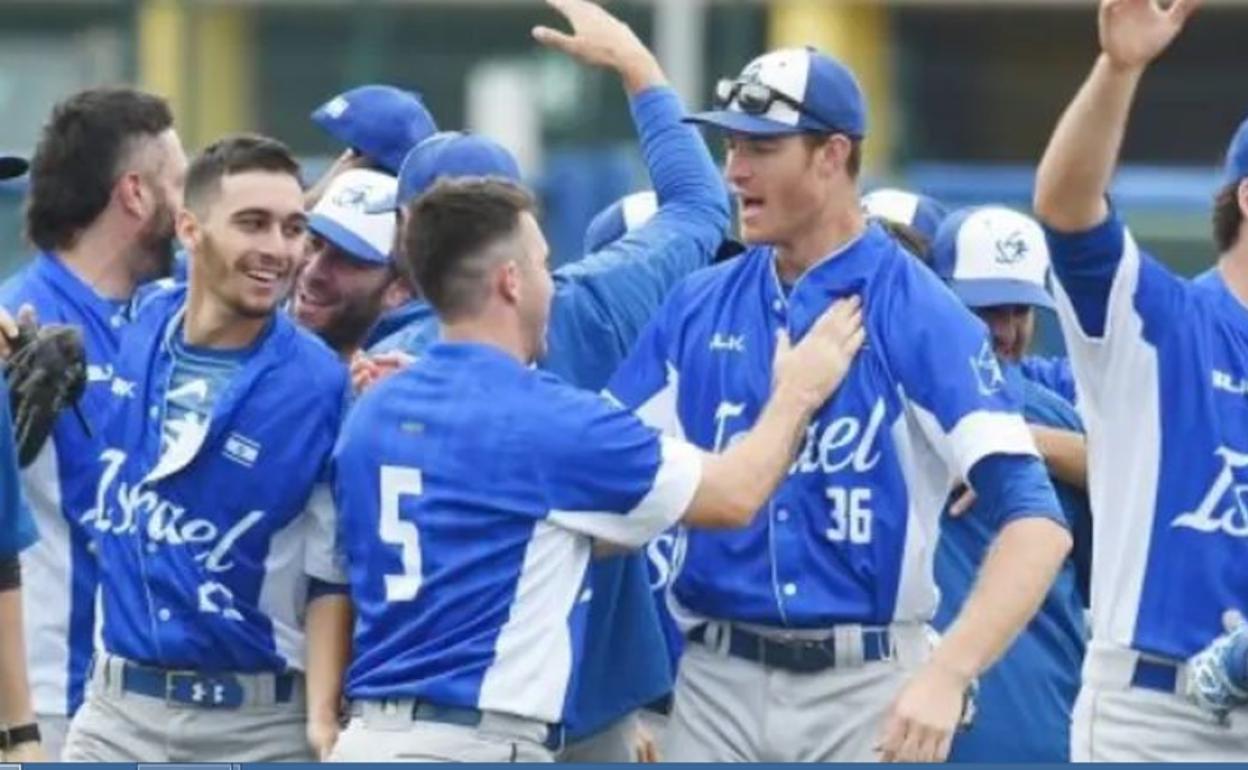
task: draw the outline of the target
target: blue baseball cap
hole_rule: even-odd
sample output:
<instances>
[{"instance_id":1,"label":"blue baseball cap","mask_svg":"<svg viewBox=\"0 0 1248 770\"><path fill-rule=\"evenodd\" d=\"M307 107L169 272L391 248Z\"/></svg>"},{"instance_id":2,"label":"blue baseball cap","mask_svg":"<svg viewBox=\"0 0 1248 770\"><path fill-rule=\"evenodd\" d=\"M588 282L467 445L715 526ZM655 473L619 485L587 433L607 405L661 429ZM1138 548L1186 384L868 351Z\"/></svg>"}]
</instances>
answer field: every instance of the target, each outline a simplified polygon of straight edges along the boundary
<instances>
[{"instance_id":1,"label":"blue baseball cap","mask_svg":"<svg viewBox=\"0 0 1248 770\"><path fill-rule=\"evenodd\" d=\"M392 174L397 174L405 156L414 146L437 131L435 121L423 103L419 94L387 85L372 84L358 87L337 95L311 113L311 120L337 140L368 157Z\"/></svg>"},{"instance_id":2,"label":"blue baseball cap","mask_svg":"<svg viewBox=\"0 0 1248 770\"><path fill-rule=\"evenodd\" d=\"M1248 119L1245 119L1239 126L1232 139L1228 149L1225 164L1224 178L1225 184L1235 184L1248 176Z\"/></svg>"},{"instance_id":3,"label":"blue baseball cap","mask_svg":"<svg viewBox=\"0 0 1248 770\"><path fill-rule=\"evenodd\" d=\"M20 157L7 155L0 155L0 179L9 179L21 176L27 172L29 165L25 159Z\"/></svg>"},{"instance_id":4,"label":"blue baseball cap","mask_svg":"<svg viewBox=\"0 0 1248 770\"><path fill-rule=\"evenodd\" d=\"M591 221L584 236L584 253L588 254L598 251L622 237L634 229L646 223L656 212L658 208L657 197L653 191L642 191L625 196L603 209Z\"/></svg>"},{"instance_id":5,"label":"blue baseball cap","mask_svg":"<svg viewBox=\"0 0 1248 770\"><path fill-rule=\"evenodd\" d=\"M381 202L369 210L373 213L380 210L392 210L407 204L433 185L438 179L466 177L500 177L519 183L522 176L515 158L500 144L484 136L453 131L435 133L420 143L409 152L399 169L397 191L393 200Z\"/></svg>"},{"instance_id":6,"label":"blue baseball cap","mask_svg":"<svg viewBox=\"0 0 1248 770\"><path fill-rule=\"evenodd\" d=\"M721 80L716 91L717 106L715 110L698 113L685 118L689 122L714 126L731 132L763 136L778 136L802 133L842 133L856 139L864 138L866 130L866 107L862 92L852 72L838 61L812 48L784 48L765 54L751 61L736 80Z\"/></svg>"},{"instance_id":7,"label":"blue baseball cap","mask_svg":"<svg viewBox=\"0 0 1248 770\"><path fill-rule=\"evenodd\" d=\"M960 209L949 215L937 230L932 249L933 269L968 307L981 308L1004 305L1024 305L1054 309L1054 303L1047 290L1050 267L1048 246L1041 226L1031 217L1001 206L984 206Z\"/></svg>"},{"instance_id":8,"label":"blue baseball cap","mask_svg":"<svg viewBox=\"0 0 1248 770\"><path fill-rule=\"evenodd\" d=\"M926 238L929 243L934 241L938 229L948 214L946 207L935 199L922 194L894 188L881 188L863 196L862 201L863 211L869 216L888 220L912 227Z\"/></svg>"}]
</instances>

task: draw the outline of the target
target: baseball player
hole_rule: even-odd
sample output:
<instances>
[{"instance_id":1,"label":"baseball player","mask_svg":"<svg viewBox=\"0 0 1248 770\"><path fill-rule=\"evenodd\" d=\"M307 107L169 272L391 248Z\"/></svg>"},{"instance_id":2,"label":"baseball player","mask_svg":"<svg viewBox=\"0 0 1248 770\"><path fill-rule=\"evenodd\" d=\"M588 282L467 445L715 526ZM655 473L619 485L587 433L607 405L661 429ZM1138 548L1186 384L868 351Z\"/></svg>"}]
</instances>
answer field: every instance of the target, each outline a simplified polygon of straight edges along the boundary
<instances>
[{"instance_id":1,"label":"baseball player","mask_svg":"<svg viewBox=\"0 0 1248 770\"><path fill-rule=\"evenodd\" d=\"M1248 195L1248 128L1242 127L1232 142L1213 218L1219 259L1216 269L1191 282L1175 276L1137 244L1106 198L1136 89L1148 64L1168 47L1198 3L1178 0L1163 8L1154 0L1104 0L1099 15L1101 53L1083 85L1059 121L1038 170L1033 208L1048 230L1060 320L1078 386L1081 413L1088 428L1089 490L1093 513L1092 634L1073 717L1071 754L1076 761L1232 761L1248 756L1248 713L1241 705L1219 719L1183 697L1188 687L1201 684L1184 663L1222 634L1224 613L1248 610L1248 518L1239 491L1248 459L1248 416L1246 410L1248 254L1242 223Z\"/></svg>"},{"instance_id":2,"label":"baseball player","mask_svg":"<svg viewBox=\"0 0 1248 770\"><path fill-rule=\"evenodd\" d=\"M752 247L738 258L691 276L678 286L610 385L610 393L654 425L712 452L730 448L759 417L769 386L774 335L783 329L796 338L835 298L862 293L867 344L832 400L816 413L788 477L751 525L739 532L684 532L669 604L687 639L663 758L672 761L805 761L944 759L971 681L995 660L1039 605L1071 543L1055 496L983 328L923 266L863 216L856 187L866 111L856 81L844 65L811 49L784 49L764 55L718 86L719 109L693 118L726 130L726 175L738 201L742 236ZM931 574L940 508L953 478L965 477L998 519L1000 534L963 611L929 659L926 627L938 601Z\"/></svg>"},{"instance_id":3,"label":"baseball player","mask_svg":"<svg viewBox=\"0 0 1248 770\"><path fill-rule=\"evenodd\" d=\"M305 258L297 278L291 306L291 314L301 325L317 334L345 360L365 346L368 335L384 314L411 300L411 292L390 258L395 232L395 218L392 212L367 213L369 202L394 197L396 180L383 173L365 169L348 169L334 178L321 198L309 213L308 227L311 233Z\"/></svg>"},{"instance_id":4,"label":"baseball player","mask_svg":"<svg viewBox=\"0 0 1248 770\"><path fill-rule=\"evenodd\" d=\"M575 0L550 3L572 22L573 36L539 32L539 42L554 46L581 61L618 72L629 95L643 155L659 205L655 215L626 238L555 272L548 349L538 365L573 385L590 390L601 389L676 281L708 263L722 242L729 223L726 193L706 146L695 130L680 124L685 112L654 58L629 29L596 4ZM671 691L670 665L649 590L644 555L637 553L596 560L592 568L592 588L585 654L578 672L568 719L569 756L582 761L630 761L633 757L634 711ZM503 152L486 152L487 139L477 136L477 164L452 162L457 147L474 146L464 137L443 144L416 148L414 156L429 152L437 162L408 163L400 177L400 201L440 176L489 173L507 176ZM404 334L406 351L419 355L440 336L437 318L415 322Z\"/></svg>"},{"instance_id":5,"label":"baseball player","mask_svg":"<svg viewBox=\"0 0 1248 770\"><path fill-rule=\"evenodd\" d=\"M34 543L38 535L28 507L21 493L9 404L10 399L6 379L0 376L0 761L19 762L46 761L31 700L27 670L26 650L23 630L20 552ZM0 178L10 178L25 173L25 161L0 155ZM0 336L15 337L17 331L6 318L0 325Z\"/></svg>"},{"instance_id":6,"label":"baseball player","mask_svg":"<svg viewBox=\"0 0 1248 770\"><path fill-rule=\"evenodd\" d=\"M1076 548L1062 567L1036 615L997 664L980 677L973 725L953 738L951 762L1069 762L1069 727L1085 645L1084 601L1077 581ZM1027 378L1019 365L1030 348L1037 308L1054 309L1048 290L1049 254L1041 226L1029 217L998 205L959 210L944 220L935 236L931 256L936 273L989 327L994 351L1022 397L1023 416L1034 430L1039 426L1082 434L1082 425L1072 406L1054 393ZM934 572L942 599L932 624L942 633L950 626L974 584L975 576L996 533L990 514L975 503L955 517L943 516ZM1063 482L1051 469L1053 483L1076 544L1091 526L1086 490Z\"/></svg>"},{"instance_id":7,"label":"baseball player","mask_svg":"<svg viewBox=\"0 0 1248 770\"><path fill-rule=\"evenodd\" d=\"M41 454L23 472L23 486L42 538L22 555L26 589L24 617L33 699L49 758L58 759L70 718L81 703L92 649L96 565L82 521L94 505L98 470L98 431L108 410L130 396L127 387L112 380L119 333L128 320L127 303L140 283L168 274L175 213L181 203L186 160L166 103L159 97L125 88L84 90L57 105L43 130L32 160L25 217L26 233L39 251L29 265L0 286L0 306L15 314L23 305L32 305L40 321L71 324L82 329L88 366L88 385L80 405L87 427L73 415L62 415Z\"/></svg>"},{"instance_id":8,"label":"baseball player","mask_svg":"<svg viewBox=\"0 0 1248 770\"><path fill-rule=\"evenodd\" d=\"M837 303L793 349L782 343L775 370L774 395L756 428L723 456L709 456L680 440L662 438L629 413L531 366L543 354L554 287L532 197L512 182L485 179L444 182L420 198L407 212L403 256L442 323L443 337L423 358L366 393L351 413L335 453L335 487L357 621L347 688L354 716L333 754L336 760L543 761L559 746L573 678L581 665L592 542L597 541L639 547L679 519L699 527L741 527L781 479L809 416L839 382L862 339L856 298Z\"/></svg>"},{"instance_id":9,"label":"baseball player","mask_svg":"<svg viewBox=\"0 0 1248 770\"><path fill-rule=\"evenodd\" d=\"M85 520L100 563L102 629L86 702L72 722L64 757L80 761L156 762L309 760L334 740L349 613L340 565L333 552L333 513L327 468L346 400L346 372L333 352L277 310L304 247L306 223L298 166L283 144L262 137L236 136L212 144L191 163L176 229L192 255L190 283L146 297L134 320L124 331L112 379L129 394L100 429L100 480L95 506Z\"/></svg>"}]
</instances>

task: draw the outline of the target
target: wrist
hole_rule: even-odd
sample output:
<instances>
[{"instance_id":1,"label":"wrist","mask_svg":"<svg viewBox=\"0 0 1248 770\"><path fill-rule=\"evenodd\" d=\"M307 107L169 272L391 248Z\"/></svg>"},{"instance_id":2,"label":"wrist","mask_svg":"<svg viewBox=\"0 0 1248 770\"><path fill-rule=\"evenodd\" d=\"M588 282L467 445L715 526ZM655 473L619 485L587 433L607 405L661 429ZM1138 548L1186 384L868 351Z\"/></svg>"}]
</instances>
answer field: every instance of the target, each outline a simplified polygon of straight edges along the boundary
<instances>
[{"instance_id":1,"label":"wrist","mask_svg":"<svg viewBox=\"0 0 1248 770\"><path fill-rule=\"evenodd\" d=\"M1148 62L1124 62L1116 59L1106 52L1101 52L1099 59L1100 63L1112 74L1119 77L1135 79L1139 79L1148 65Z\"/></svg>"},{"instance_id":2,"label":"wrist","mask_svg":"<svg viewBox=\"0 0 1248 770\"><path fill-rule=\"evenodd\" d=\"M958 656L950 653L947 641L936 648L928 662L929 668L942 674L963 689L969 688L978 674L979 667L970 661L962 659Z\"/></svg>"},{"instance_id":3,"label":"wrist","mask_svg":"<svg viewBox=\"0 0 1248 770\"><path fill-rule=\"evenodd\" d=\"M666 79L662 70L656 59L647 49L641 48L640 50L627 53L622 57L616 68L620 75L625 89L630 96L634 96L650 88L666 84Z\"/></svg>"}]
</instances>

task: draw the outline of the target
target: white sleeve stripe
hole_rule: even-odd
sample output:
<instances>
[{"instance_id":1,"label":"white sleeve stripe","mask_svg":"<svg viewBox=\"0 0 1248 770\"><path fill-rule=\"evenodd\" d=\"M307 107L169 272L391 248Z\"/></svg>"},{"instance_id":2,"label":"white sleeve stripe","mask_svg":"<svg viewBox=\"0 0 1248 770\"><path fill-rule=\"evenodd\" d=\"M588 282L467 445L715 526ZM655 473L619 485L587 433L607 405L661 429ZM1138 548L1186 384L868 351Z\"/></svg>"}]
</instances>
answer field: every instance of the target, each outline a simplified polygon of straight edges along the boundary
<instances>
[{"instance_id":1,"label":"white sleeve stripe","mask_svg":"<svg viewBox=\"0 0 1248 770\"><path fill-rule=\"evenodd\" d=\"M314 487L305 514L309 517L307 541L305 547L305 571L308 576L321 581L342 585L348 582L344 562L339 550L337 540L337 513L330 485L321 482Z\"/></svg>"},{"instance_id":2,"label":"white sleeve stripe","mask_svg":"<svg viewBox=\"0 0 1248 770\"><path fill-rule=\"evenodd\" d=\"M1068 339L1086 346L1100 346L1122 321L1123 316L1131 311L1140 269L1140 257L1138 247L1130 231L1124 227L1123 252L1115 272L1108 297L1103 329L1100 336L1088 335L1079 320L1072 303L1055 271L1055 292L1059 314L1069 318L1070 323L1063 323L1062 328L1066 332Z\"/></svg>"},{"instance_id":3,"label":"white sleeve stripe","mask_svg":"<svg viewBox=\"0 0 1248 770\"><path fill-rule=\"evenodd\" d=\"M603 512L552 510L548 518L555 524L596 538L630 547L640 547L679 521L687 510L701 481L703 466L702 452L691 444L678 439L660 437L661 461L651 489L633 509L623 514Z\"/></svg>"},{"instance_id":4,"label":"white sleeve stripe","mask_svg":"<svg viewBox=\"0 0 1248 770\"><path fill-rule=\"evenodd\" d=\"M949 433L949 440L957 467L966 479L971 468L984 457L995 454L1039 456L1032 433L1020 415L1008 412L977 411L963 417Z\"/></svg>"}]
</instances>

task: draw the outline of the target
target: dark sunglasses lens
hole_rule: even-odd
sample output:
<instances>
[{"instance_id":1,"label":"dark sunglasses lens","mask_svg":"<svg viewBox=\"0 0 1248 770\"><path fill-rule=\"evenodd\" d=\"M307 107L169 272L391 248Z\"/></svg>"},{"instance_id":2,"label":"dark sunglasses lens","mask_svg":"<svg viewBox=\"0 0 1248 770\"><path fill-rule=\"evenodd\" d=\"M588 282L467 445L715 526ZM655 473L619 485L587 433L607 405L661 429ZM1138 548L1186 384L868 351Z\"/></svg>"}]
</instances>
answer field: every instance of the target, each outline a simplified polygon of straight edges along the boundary
<instances>
[{"instance_id":1,"label":"dark sunglasses lens","mask_svg":"<svg viewBox=\"0 0 1248 770\"><path fill-rule=\"evenodd\" d=\"M735 81L727 79L720 79L716 85L715 92L715 99L719 106L726 106L732 100L736 85Z\"/></svg>"},{"instance_id":2,"label":"dark sunglasses lens","mask_svg":"<svg viewBox=\"0 0 1248 770\"><path fill-rule=\"evenodd\" d=\"M772 93L767 87L757 84L742 84L736 94L736 100L743 112L756 115L765 113L772 104Z\"/></svg>"}]
</instances>

